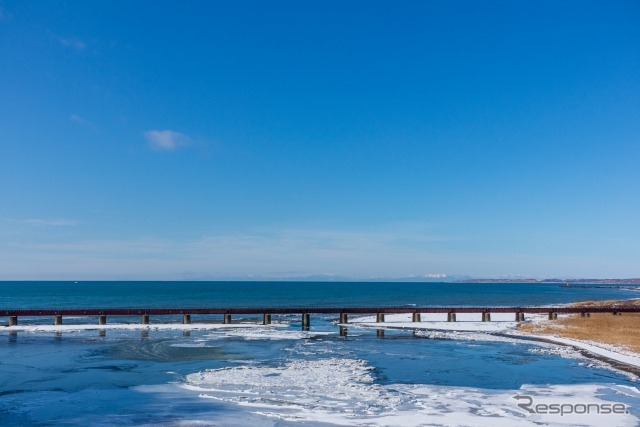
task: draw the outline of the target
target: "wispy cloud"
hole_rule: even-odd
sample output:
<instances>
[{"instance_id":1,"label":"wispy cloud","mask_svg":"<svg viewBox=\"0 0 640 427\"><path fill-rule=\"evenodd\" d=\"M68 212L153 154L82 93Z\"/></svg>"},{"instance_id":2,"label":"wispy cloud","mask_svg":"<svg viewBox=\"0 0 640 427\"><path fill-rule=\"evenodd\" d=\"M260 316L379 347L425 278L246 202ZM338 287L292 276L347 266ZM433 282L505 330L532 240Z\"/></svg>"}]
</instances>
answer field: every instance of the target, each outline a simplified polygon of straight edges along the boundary
<instances>
[{"instance_id":1,"label":"wispy cloud","mask_svg":"<svg viewBox=\"0 0 640 427\"><path fill-rule=\"evenodd\" d=\"M0 7L0 22L7 21L11 16L12 15L8 12L1 6Z\"/></svg>"},{"instance_id":2,"label":"wispy cloud","mask_svg":"<svg viewBox=\"0 0 640 427\"><path fill-rule=\"evenodd\" d=\"M84 125L87 124L87 121L83 118L78 115L74 114L69 115L69 119L73 122Z\"/></svg>"},{"instance_id":3,"label":"wispy cloud","mask_svg":"<svg viewBox=\"0 0 640 427\"><path fill-rule=\"evenodd\" d=\"M85 49L87 46L85 42L77 38L70 38L58 36L56 34L56 37L58 41L62 46L80 51Z\"/></svg>"},{"instance_id":4,"label":"wispy cloud","mask_svg":"<svg viewBox=\"0 0 640 427\"><path fill-rule=\"evenodd\" d=\"M89 120L84 117L77 114L70 114L69 117L69 121L73 123L91 131L95 133L99 133L99 128L93 122Z\"/></svg>"},{"instance_id":5,"label":"wispy cloud","mask_svg":"<svg viewBox=\"0 0 640 427\"><path fill-rule=\"evenodd\" d=\"M143 133L151 148L162 151L172 151L189 145L193 142L187 135L171 130L150 130Z\"/></svg>"},{"instance_id":6,"label":"wispy cloud","mask_svg":"<svg viewBox=\"0 0 640 427\"><path fill-rule=\"evenodd\" d=\"M33 226L58 227L74 226L78 224L78 221L74 220L66 219L48 219L30 218L25 219L5 219L5 221L26 225Z\"/></svg>"},{"instance_id":7,"label":"wispy cloud","mask_svg":"<svg viewBox=\"0 0 640 427\"><path fill-rule=\"evenodd\" d=\"M372 230L288 229L255 230L245 233L228 233L212 234L193 239L174 239L147 237L124 239L77 239L64 232L59 235L6 237L0 240L0 272L6 277L20 279L35 277L54 279L84 278L105 279L112 277L150 279L178 279L243 277L266 278L327 274L335 277L368 278L391 278L417 276L436 278L441 276L428 273L470 274L481 277L492 277L529 271L543 271L552 276L632 277L637 274L632 253L619 259L596 254L588 256L574 254L489 252L467 248L468 241L440 236L420 227L392 227ZM55 226L74 225L76 221L61 219L55 220L27 219L19 221L34 226Z\"/></svg>"},{"instance_id":8,"label":"wispy cloud","mask_svg":"<svg viewBox=\"0 0 640 427\"><path fill-rule=\"evenodd\" d=\"M12 256L5 258L0 244L0 269L11 257L30 261L44 271L67 271L69 277L87 275L98 277L116 273L131 277L179 278L244 276L265 277L282 276L283 272L299 276L321 274L357 277L382 276L395 277L413 274L424 274L442 266L442 259L433 253L439 239L425 235L417 236L409 247L399 245L393 233L295 229L297 230L276 230L243 234L225 233L188 240L141 238L117 240L16 241L7 243L5 252ZM28 267L29 263L25 261L23 266ZM11 269L18 271L15 264Z\"/></svg>"}]
</instances>

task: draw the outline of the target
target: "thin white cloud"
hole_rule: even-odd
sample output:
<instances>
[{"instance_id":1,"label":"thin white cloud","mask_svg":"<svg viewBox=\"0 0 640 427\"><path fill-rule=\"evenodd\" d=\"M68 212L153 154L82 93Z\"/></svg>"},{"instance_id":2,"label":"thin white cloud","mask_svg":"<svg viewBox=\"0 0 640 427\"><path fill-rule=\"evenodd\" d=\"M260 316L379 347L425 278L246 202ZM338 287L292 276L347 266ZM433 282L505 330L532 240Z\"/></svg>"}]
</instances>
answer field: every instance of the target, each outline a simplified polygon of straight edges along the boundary
<instances>
[{"instance_id":1,"label":"thin white cloud","mask_svg":"<svg viewBox=\"0 0 640 427\"><path fill-rule=\"evenodd\" d=\"M85 124L87 123L85 119L75 114L71 114L69 117L69 119L73 122L84 125Z\"/></svg>"},{"instance_id":2,"label":"thin white cloud","mask_svg":"<svg viewBox=\"0 0 640 427\"><path fill-rule=\"evenodd\" d=\"M20 223L29 225L40 226L64 227L69 226L73 226L77 225L77 221L73 220L65 219L37 219L31 218L33 219L28 219L20 220Z\"/></svg>"},{"instance_id":3,"label":"thin white cloud","mask_svg":"<svg viewBox=\"0 0 640 427\"><path fill-rule=\"evenodd\" d=\"M0 5L0 22L4 22L8 21L13 18L13 15L5 8Z\"/></svg>"},{"instance_id":4,"label":"thin white cloud","mask_svg":"<svg viewBox=\"0 0 640 427\"><path fill-rule=\"evenodd\" d=\"M80 51L85 49L86 47L86 43L81 40L77 38L67 38L59 36L56 36L59 43L65 47L71 48Z\"/></svg>"},{"instance_id":5,"label":"thin white cloud","mask_svg":"<svg viewBox=\"0 0 640 427\"><path fill-rule=\"evenodd\" d=\"M418 227L393 227L375 230L282 229L260 230L244 234L234 233L215 234L195 239L138 238L115 240L56 239L24 236L0 239L0 271L4 278L93 279L123 278L154 279L177 279L241 277L268 278L328 274L335 277L368 278L421 276L431 278L441 278L433 272L456 274L470 274L480 277L495 277L507 274L517 274L524 270L545 272L546 276L637 277L637 268L632 253L619 259L600 254L586 256L577 254L488 252L469 250L466 242L435 235ZM72 225L76 221L30 219L21 221L35 225Z\"/></svg>"},{"instance_id":6,"label":"thin white cloud","mask_svg":"<svg viewBox=\"0 0 640 427\"><path fill-rule=\"evenodd\" d=\"M397 277L415 273L422 274L443 268L432 255L433 245L440 240L429 236L416 236L415 243L424 247L398 247L394 233L317 230L272 230L272 231L243 234L218 234L191 240L144 238L117 240L30 241L26 239L6 243L5 250L14 258L31 260L43 274L66 271L69 277L89 276L100 277L117 273L123 276L136 277L175 278L247 276L259 277L302 276L324 274L355 277L382 276ZM0 243L0 270L10 260L4 256ZM18 274L18 265L9 266Z\"/></svg>"},{"instance_id":7,"label":"thin white cloud","mask_svg":"<svg viewBox=\"0 0 640 427\"><path fill-rule=\"evenodd\" d=\"M25 219L5 219L5 221L26 225L33 226L57 227L74 226L78 224L78 221L74 220L66 219L48 219L30 218Z\"/></svg>"},{"instance_id":8,"label":"thin white cloud","mask_svg":"<svg viewBox=\"0 0 640 427\"><path fill-rule=\"evenodd\" d=\"M96 124L82 116L74 113L69 115L69 121L74 124L91 131L95 133L100 133L100 129Z\"/></svg>"},{"instance_id":9,"label":"thin white cloud","mask_svg":"<svg viewBox=\"0 0 640 427\"><path fill-rule=\"evenodd\" d=\"M192 141L189 137L179 132L171 130L150 130L143 133L151 148L162 151L172 151L190 145Z\"/></svg>"}]
</instances>

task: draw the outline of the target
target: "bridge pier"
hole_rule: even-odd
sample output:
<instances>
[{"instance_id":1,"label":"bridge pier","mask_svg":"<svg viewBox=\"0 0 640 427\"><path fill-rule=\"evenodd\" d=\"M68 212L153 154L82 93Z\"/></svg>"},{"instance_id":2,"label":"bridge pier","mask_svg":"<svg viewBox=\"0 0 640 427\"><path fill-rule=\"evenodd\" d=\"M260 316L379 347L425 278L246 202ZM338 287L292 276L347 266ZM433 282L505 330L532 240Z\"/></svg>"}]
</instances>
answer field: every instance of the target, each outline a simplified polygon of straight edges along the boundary
<instances>
[{"instance_id":1,"label":"bridge pier","mask_svg":"<svg viewBox=\"0 0 640 427\"><path fill-rule=\"evenodd\" d=\"M341 313L340 314L339 323L342 325L348 324L348 314L343 312ZM342 337L346 337L348 333L347 331L347 327L345 326L340 326L339 331L339 335Z\"/></svg>"},{"instance_id":2,"label":"bridge pier","mask_svg":"<svg viewBox=\"0 0 640 427\"><path fill-rule=\"evenodd\" d=\"M556 320L557 318L557 312L549 312L548 316L548 320Z\"/></svg>"},{"instance_id":3,"label":"bridge pier","mask_svg":"<svg viewBox=\"0 0 640 427\"><path fill-rule=\"evenodd\" d=\"M450 322L456 322L456 313L454 312L449 312L447 315L447 321Z\"/></svg>"},{"instance_id":4,"label":"bridge pier","mask_svg":"<svg viewBox=\"0 0 640 427\"><path fill-rule=\"evenodd\" d=\"M524 312L516 312L515 317L516 315L515 321L517 322L521 322L525 321L525 317Z\"/></svg>"},{"instance_id":5,"label":"bridge pier","mask_svg":"<svg viewBox=\"0 0 640 427\"><path fill-rule=\"evenodd\" d=\"M421 322L421 314L417 312L414 312L412 315L412 322Z\"/></svg>"},{"instance_id":6,"label":"bridge pier","mask_svg":"<svg viewBox=\"0 0 640 427\"><path fill-rule=\"evenodd\" d=\"M588 312L581 312L581 317L590 317L590 313Z\"/></svg>"},{"instance_id":7,"label":"bridge pier","mask_svg":"<svg viewBox=\"0 0 640 427\"><path fill-rule=\"evenodd\" d=\"M385 314L383 313L376 313L376 323L384 323L385 321ZM384 329L377 329L376 332L376 336L380 338L383 338L384 336Z\"/></svg>"},{"instance_id":8,"label":"bridge pier","mask_svg":"<svg viewBox=\"0 0 640 427\"><path fill-rule=\"evenodd\" d=\"M231 314L227 313L223 315L225 316L224 317L223 322L225 324L231 324L232 320Z\"/></svg>"},{"instance_id":9,"label":"bridge pier","mask_svg":"<svg viewBox=\"0 0 640 427\"><path fill-rule=\"evenodd\" d=\"M56 315L54 318L54 325L58 326L61 325L62 325L62 316L60 315Z\"/></svg>"},{"instance_id":10,"label":"bridge pier","mask_svg":"<svg viewBox=\"0 0 640 427\"><path fill-rule=\"evenodd\" d=\"M149 324L149 316L148 314L145 314L141 315L141 324Z\"/></svg>"},{"instance_id":11,"label":"bridge pier","mask_svg":"<svg viewBox=\"0 0 640 427\"><path fill-rule=\"evenodd\" d=\"M482 322L489 322L491 321L490 312L483 312L482 315Z\"/></svg>"},{"instance_id":12,"label":"bridge pier","mask_svg":"<svg viewBox=\"0 0 640 427\"><path fill-rule=\"evenodd\" d=\"M302 330L304 331L308 331L310 328L310 314L308 313L303 313L302 316Z\"/></svg>"},{"instance_id":13,"label":"bridge pier","mask_svg":"<svg viewBox=\"0 0 640 427\"><path fill-rule=\"evenodd\" d=\"M271 314L267 313L266 313L264 314L263 315L263 325L267 325L271 324Z\"/></svg>"},{"instance_id":14,"label":"bridge pier","mask_svg":"<svg viewBox=\"0 0 640 427\"><path fill-rule=\"evenodd\" d=\"M8 321L8 326L17 326L18 324L18 316L9 316Z\"/></svg>"},{"instance_id":15,"label":"bridge pier","mask_svg":"<svg viewBox=\"0 0 640 427\"><path fill-rule=\"evenodd\" d=\"M98 320L98 324L101 325L105 325L107 322L107 316L105 315L99 315Z\"/></svg>"},{"instance_id":16,"label":"bridge pier","mask_svg":"<svg viewBox=\"0 0 640 427\"><path fill-rule=\"evenodd\" d=\"M191 315L189 314L183 314L183 319L182 323L185 324L190 324L191 322Z\"/></svg>"}]
</instances>

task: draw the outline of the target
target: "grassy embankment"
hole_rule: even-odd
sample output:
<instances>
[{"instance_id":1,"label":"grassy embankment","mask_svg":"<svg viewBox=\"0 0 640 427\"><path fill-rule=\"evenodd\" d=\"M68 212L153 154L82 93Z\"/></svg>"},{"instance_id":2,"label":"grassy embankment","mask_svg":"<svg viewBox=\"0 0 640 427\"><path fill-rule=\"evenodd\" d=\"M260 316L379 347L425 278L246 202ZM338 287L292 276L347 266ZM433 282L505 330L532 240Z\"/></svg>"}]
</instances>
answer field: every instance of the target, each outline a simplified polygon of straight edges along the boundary
<instances>
[{"instance_id":1,"label":"grassy embankment","mask_svg":"<svg viewBox=\"0 0 640 427\"><path fill-rule=\"evenodd\" d=\"M610 313L591 313L589 317L582 317L578 314L559 317L557 320L552 320L535 323L527 323L520 325L519 330L533 334L552 335L574 339L591 341L613 345L635 352L640 353L640 313L624 313L615 316ZM615 306L640 306L640 299L626 301L588 301L570 305L580 307Z\"/></svg>"}]
</instances>

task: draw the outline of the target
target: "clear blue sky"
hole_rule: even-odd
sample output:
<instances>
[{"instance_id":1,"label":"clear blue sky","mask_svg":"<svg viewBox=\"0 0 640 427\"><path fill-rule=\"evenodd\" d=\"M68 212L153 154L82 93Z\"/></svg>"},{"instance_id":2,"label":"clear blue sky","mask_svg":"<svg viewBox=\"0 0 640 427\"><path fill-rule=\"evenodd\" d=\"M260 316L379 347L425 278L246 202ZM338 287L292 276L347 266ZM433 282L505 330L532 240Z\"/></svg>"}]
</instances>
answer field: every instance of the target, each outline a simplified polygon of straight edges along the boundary
<instances>
[{"instance_id":1,"label":"clear blue sky","mask_svg":"<svg viewBox=\"0 0 640 427\"><path fill-rule=\"evenodd\" d=\"M0 1L0 279L165 279L328 274L358 278L437 274L482 276L639 277L640 271L640 4L636 1L308 1L107 1Z\"/></svg>"}]
</instances>

